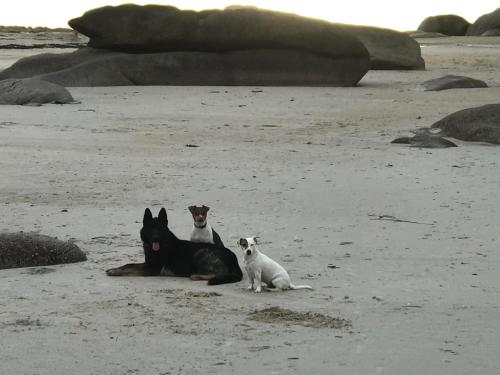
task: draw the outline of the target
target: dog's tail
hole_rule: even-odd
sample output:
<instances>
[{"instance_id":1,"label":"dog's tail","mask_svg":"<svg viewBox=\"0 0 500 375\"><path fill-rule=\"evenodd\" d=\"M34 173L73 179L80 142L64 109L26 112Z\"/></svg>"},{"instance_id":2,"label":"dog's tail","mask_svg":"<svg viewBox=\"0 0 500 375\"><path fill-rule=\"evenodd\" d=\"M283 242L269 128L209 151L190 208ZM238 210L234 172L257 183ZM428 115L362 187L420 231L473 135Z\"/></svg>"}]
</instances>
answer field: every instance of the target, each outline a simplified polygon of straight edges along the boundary
<instances>
[{"instance_id":1,"label":"dog's tail","mask_svg":"<svg viewBox=\"0 0 500 375\"><path fill-rule=\"evenodd\" d=\"M240 269L238 274L238 272L237 272L229 274L220 274L208 280L208 285L216 285L228 283L233 283L241 281L243 277L243 276Z\"/></svg>"},{"instance_id":2,"label":"dog's tail","mask_svg":"<svg viewBox=\"0 0 500 375\"><path fill-rule=\"evenodd\" d=\"M311 286L307 285L298 285L290 284L290 289L294 290L303 289L308 289L313 290L313 288Z\"/></svg>"}]
</instances>

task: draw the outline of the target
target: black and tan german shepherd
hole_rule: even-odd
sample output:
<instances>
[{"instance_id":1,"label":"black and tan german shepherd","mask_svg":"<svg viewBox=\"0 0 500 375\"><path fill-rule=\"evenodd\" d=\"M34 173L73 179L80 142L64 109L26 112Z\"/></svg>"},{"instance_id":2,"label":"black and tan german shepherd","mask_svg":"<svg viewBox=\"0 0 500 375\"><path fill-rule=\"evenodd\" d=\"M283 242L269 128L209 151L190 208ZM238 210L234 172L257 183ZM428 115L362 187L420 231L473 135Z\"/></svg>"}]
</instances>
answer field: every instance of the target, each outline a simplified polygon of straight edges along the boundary
<instances>
[{"instance_id":1,"label":"black and tan german shepherd","mask_svg":"<svg viewBox=\"0 0 500 375\"><path fill-rule=\"evenodd\" d=\"M230 250L222 246L206 243L197 243L178 239L169 229L166 208L161 209L157 218L153 218L151 211L147 207L144 214L142 230L141 228L140 234L143 244L145 263L127 264L117 268L113 268L106 271L108 276L157 276L161 275L168 276L189 277L193 280L208 280L209 285L238 282L242 280L242 273L236 255Z\"/></svg>"}]
</instances>

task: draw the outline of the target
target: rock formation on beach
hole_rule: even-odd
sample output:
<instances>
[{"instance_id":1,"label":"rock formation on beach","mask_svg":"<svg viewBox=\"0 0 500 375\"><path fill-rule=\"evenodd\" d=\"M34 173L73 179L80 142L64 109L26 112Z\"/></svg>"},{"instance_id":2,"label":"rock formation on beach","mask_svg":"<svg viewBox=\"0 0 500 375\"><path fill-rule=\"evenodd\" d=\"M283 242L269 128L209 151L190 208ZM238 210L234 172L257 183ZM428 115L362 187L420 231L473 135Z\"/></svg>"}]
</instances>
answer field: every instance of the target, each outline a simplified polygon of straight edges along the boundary
<instances>
[{"instance_id":1,"label":"rock formation on beach","mask_svg":"<svg viewBox=\"0 0 500 375\"><path fill-rule=\"evenodd\" d=\"M449 15L442 15L432 16L425 18L418 27L418 31L429 33L438 33L443 34L447 36L464 36L466 33L470 24L467 20L457 15L447 14Z\"/></svg>"},{"instance_id":2,"label":"rock formation on beach","mask_svg":"<svg viewBox=\"0 0 500 375\"><path fill-rule=\"evenodd\" d=\"M80 250L77 246L70 242L61 241L56 238L34 233L17 232L15 233L0 233L0 269L27 267L43 266L79 262L87 260L85 253Z\"/></svg>"},{"instance_id":3,"label":"rock formation on beach","mask_svg":"<svg viewBox=\"0 0 500 375\"><path fill-rule=\"evenodd\" d=\"M107 6L86 12L83 16L69 21L70 26L89 37L88 46L73 53L56 55L44 54L22 59L0 73L0 79L30 77L36 77L66 86L164 85L206 85L355 86L369 69L423 69L426 65L421 57L419 44L405 34L385 29L335 24L325 21L251 7L230 6L223 10L187 11L168 6L127 4L119 6Z\"/></svg>"},{"instance_id":4,"label":"rock formation on beach","mask_svg":"<svg viewBox=\"0 0 500 375\"><path fill-rule=\"evenodd\" d=\"M43 80L34 78L24 78L20 79L7 79L0 81L0 104L21 105L39 105L47 103L64 104L74 102L74 100L68 90L60 85Z\"/></svg>"},{"instance_id":5,"label":"rock formation on beach","mask_svg":"<svg viewBox=\"0 0 500 375\"><path fill-rule=\"evenodd\" d=\"M492 36L499 35L500 29L500 7L494 11L490 13L484 15L478 18L474 23L470 25L467 31L467 36Z\"/></svg>"},{"instance_id":6,"label":"rock formation on beach","mask_svg":"<svg viewBox=\"0 0 500 375\"><path fill-rule=\"evenodd\" d=\"M490 104L482 106L464 109L451 114L438 121L431 126L432 129L442 129L439 133L440 136L452 137L458 139L466 141L478 141L496 144L500 144L500 104Z\"/></svg>"},{"instance_id":7,"label":"rock formation on beach","mask_svg":"<svg viewBox=\"0 0 500 375\"><path fill-rule=\"evenodd\" d=\"M69 22L71 27L89 37L89 47L126 53L107 57L100 65L114 66L116 84L123 84L127 79L131 84L214 85L316 85L353 86L360 80L369 68L368 52L360 41L337 25L296 15L244 7L231 7L223 10L185 11L169 6L127 4L115 7L109 6L92 10ZM81 67L76 70L80 72L86 68Z\"/></svg>"}]
</instances>

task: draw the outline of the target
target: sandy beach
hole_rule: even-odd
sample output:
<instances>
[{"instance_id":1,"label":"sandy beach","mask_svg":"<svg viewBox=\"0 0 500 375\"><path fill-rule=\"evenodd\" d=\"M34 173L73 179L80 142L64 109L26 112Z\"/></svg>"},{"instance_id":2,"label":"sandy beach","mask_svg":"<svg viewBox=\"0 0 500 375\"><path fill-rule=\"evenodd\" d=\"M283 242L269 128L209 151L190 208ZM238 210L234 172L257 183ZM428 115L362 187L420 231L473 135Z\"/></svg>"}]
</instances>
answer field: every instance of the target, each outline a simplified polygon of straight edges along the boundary
<instances>
[{"instance_id":1,"label":"sandy beach","mask_svg":"<svg viewBox=\"0 0 500 375\"><path fill-rule=\"evenodd\" d=\"M88 254L88 262L49 267L0 270L0 297L1 373L22 375L115 374L416 374L499 374L500 242L498 234L500 195L500 146L452 140L460 147L427 150L389 143L393 138L410 134L409 130L425 127L457 110L500 101L500 37L420 39L426 71L370 71L355 88L207 87L130 87L68 88L79 105L0 106L0 195L2 231L34 231L74 242ZM261 236L261 250L285 266L295 283L313 285L314 290L256 294L246 290L247 281L215 287L181 278L159 278L106 277L105 269L144 259L139 235L144 209L149 206L156 215L161 207L167 207L170 228L181 238L188 238L193 223L187 207L193 203L210 206L209 221L242 262L243 255L236 244L239 237ZM253 311L276 307L300 313L316 313L348 321L343 328L313 327L277 319L266 322L250 319ZM484 80L490 88L425 92L417 88L420 83L447 74L458 74ZM0 51L0 70L28 52Z\"/></svg>"}]
</instances>

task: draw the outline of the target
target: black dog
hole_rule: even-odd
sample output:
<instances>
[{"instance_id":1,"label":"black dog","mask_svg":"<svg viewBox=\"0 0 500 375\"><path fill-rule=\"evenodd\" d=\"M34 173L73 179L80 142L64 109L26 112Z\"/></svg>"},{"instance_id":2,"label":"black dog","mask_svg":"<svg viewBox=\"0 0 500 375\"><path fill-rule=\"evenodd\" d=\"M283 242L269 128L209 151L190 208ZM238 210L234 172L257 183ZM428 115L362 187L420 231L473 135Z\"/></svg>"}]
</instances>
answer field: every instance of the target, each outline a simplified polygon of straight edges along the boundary
<instances>
[{"instance_id":1,"label":"black dog","mask_svg":"<svg viewBox=\"0 0 500 375\"><path fill-rule=\"evenodd\" d=\"M161 209L157 218L153 218L151 211L147 208L144 213L143 224L140 234L143 244L145 263L127 264L121 267L110 269L105 272L110 276L156 276L161 275L170 276L189 277L193 280L208 280L209 285L237 282L242 280L242 273L236 255L230 250L224 247L206 243L197 243L178 239L169 229L167 215L165 208Z\"/></svg>"}]
</instances>

